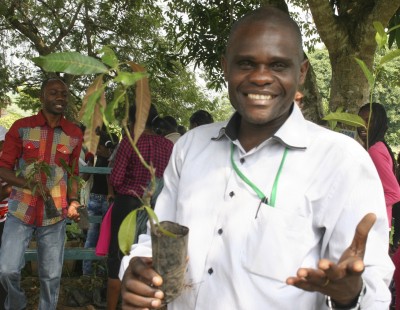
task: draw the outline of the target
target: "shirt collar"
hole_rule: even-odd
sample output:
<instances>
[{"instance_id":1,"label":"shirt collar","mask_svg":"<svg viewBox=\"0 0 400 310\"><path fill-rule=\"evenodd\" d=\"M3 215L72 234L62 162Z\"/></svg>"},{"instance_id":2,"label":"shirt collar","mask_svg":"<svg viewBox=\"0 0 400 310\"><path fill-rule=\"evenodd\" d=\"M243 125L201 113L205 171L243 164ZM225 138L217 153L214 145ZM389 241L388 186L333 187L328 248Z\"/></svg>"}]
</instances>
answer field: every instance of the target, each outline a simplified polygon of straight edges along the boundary
<instances>
[{"instance_id":1,"label":"shirt collar","mask_svg":"<svg viewBox=\"0 0 400 310\"><path fill-rule=\"evenodd\" d=\"M39 126L49 125L44 115L42 110L40 110L36 116L36 121ZM58 125L58 126L55 127L61 127L64 132L66 132L68 129L68 122L62 114Z\"/></svg>"},{"instance_id":2,"label":"shirt collar","mask_svg":"<svg viewBox=\"0 0 400 310\"><path fill-rule=\"evenodd\" d=\"M290 115L283 125L281 126L271 139L273 139L285 146L292 149L306 149L308 144L307 129L307 122L301 112L299 108L296 104L293 104ZM238 136L238 132L240 124L241 117L237 111L232 116L228 122L224 127L220 128L218 135L211 139L216 140L220 140L224 137L226 137L232 141L236 140Z\"/></svg>"}]
</instances>

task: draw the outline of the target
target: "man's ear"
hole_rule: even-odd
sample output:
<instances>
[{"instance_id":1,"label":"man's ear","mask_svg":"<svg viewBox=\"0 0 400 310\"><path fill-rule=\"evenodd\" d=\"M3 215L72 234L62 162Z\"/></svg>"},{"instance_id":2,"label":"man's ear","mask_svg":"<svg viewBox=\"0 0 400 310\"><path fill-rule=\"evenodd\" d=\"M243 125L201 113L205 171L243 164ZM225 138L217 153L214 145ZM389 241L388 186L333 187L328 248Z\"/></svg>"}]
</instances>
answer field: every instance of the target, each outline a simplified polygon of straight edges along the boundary
<instances>
[{"instance_id":1,"label":"man's ear","mask_svg":"<svg viewBox=\"0 0 400 310\"><path fill-rule=\"evenodd\" d=\"M306 78L309 66L309 62L308 59L306 59L301 63L300 72L300 84L301 86L304 82Z\"/></svg>"}]
</instances>

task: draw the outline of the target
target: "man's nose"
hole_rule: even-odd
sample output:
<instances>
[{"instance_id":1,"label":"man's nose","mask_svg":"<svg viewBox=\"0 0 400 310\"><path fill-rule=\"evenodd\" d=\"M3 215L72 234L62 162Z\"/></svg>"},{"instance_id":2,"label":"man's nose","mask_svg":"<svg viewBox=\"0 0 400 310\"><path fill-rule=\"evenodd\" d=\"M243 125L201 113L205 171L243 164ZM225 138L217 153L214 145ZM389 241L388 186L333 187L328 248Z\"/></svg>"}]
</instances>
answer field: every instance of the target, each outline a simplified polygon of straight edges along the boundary
<instances>
[{"instance_id":1,"label":"man's nose","mask_svg":"<svg viewBox=\"0 0 400 310\"><path fill-rule=\"evenodd\" d=\"M257 66L251 73L249 78L251 83L253 83L259 85L263 85L273 83L274 79L271 69L266 66Z\"/></svg>"}]
</instances>

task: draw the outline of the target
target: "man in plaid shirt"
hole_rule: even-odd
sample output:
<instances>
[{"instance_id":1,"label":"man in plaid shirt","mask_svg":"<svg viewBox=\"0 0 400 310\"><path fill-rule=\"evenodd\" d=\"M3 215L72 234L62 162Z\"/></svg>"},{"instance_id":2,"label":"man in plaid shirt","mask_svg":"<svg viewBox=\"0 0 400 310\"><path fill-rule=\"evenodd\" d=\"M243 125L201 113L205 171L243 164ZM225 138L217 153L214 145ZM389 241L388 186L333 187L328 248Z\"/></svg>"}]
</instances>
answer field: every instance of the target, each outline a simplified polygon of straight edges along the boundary
<instances>
[{"instance_id":1,"label":"man in plaid shirt","mask_svg":"<svg viewBox=\"0 0 400 310\"><path fill-rule=\"evenodd\" d=\"M7 297L5 303L5 309L23 309L26 305L26 298L24 293L20 288L21 270L24 266L24 253L34 232L38 245L38 256L40 287L39 310L46 310L56 309L63 262L65 231L65 216L78 221L80 216L76 208L80 205L78 197L78 186L77 182L72 182L71 186L67 186L70 174L79 175L78 162L82 144L82 132L77 126L63 117L63 113L68 103L69 90L65 83L60 78L45 80L42 85L40 99L42 103L42 110L36 115L18 120L13 124L6 135L3 153L0 159L0 177L8 183L13 186L9 200L7 221L5 223L0 254L0 280L7 292ZM48 164L50 172L48 176L43 173L34 180L26 179L32 161L42 161ZM52 209L45 208L45 201L53 199ZM39 196L38 183L43 186L45 194ZM69 172L63 166L63 162L71 168ZM15 171L15 164L21 173L17 175Z\"/></svg>"}]
</instances>

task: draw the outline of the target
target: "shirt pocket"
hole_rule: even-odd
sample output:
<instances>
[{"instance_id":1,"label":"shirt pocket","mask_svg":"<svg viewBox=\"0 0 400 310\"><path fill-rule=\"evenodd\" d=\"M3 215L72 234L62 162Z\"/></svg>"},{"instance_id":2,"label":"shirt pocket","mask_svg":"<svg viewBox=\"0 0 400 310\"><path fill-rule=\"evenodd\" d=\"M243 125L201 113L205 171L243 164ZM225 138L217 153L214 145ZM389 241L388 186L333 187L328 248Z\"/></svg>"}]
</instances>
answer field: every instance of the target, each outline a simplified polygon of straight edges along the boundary
<instances>
[{"instance_id":1,"label":"shirt pocket","mask_svg":"<svg viewBox=\"0 0 400 310\"><path fill-rule=\"evenodd\" d=\"M55 160L56 160L56 164L60 166L63 166L62 161L64 161L68 166L70 162L70 157L72 153L73 150L72 147L64 144L57 144L57 146L56 151L57 149Z\"/></svg>"},{"instance_id":2,"label":"shirt pocket","mask_svg":"<svg viewBox=\"0 0 400 310\"><path fill-rule=\"evenodd\" d=\"M36 140L24 140L23 143L23 152L22 156L25 161L29 162L33 160L38 160L39 155L39 151L40 141Z\"/></svg>"},{"instance_id":3,"label":"shirt pocket","mask_svg":"<svg viewBox=\"0 0 400 310\"><path fill-rule=\"evenodd\" d=\"M258 213L257 218L253 218L248 230L241 259L243 267L251 273L280 281L285 282L288 277L296 275L297 270L301 267L309 253L315 247L316 237L312 229L312 220L290 212L283 211L275 207L262 205Z\"/></svg>"}]
</instances>

